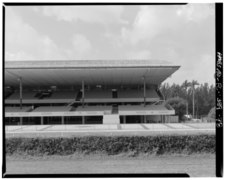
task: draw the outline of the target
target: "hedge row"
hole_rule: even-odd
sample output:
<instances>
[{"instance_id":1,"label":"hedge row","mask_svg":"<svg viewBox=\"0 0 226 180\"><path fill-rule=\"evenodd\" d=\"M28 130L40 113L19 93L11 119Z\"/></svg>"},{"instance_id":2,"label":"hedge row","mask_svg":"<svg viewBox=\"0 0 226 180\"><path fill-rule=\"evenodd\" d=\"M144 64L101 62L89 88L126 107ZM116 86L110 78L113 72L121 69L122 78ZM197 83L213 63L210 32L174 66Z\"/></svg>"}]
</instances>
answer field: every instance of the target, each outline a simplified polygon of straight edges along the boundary
<instances>
[{"instance_id":1,"label":"hedge row","mask_svg":"<svg viewBox=\"0 0 226 180\"><path fill-rule=\"evenodd\" d=\"M127 137L123 136L114 137L104 136L77 137L65 138L10 138L6 139L6 155L21 154L30 155L34 156L45 155L71 155L75 153L100 153L110 155L114 155L122 153L128 153L132 152L136 154L143 153L152 154L156 154L158 155L168 153L181 153L185 154L196 153L215 153L215 135L188 135L178 136L131 136Z\"/></svg>"}]
</instances>

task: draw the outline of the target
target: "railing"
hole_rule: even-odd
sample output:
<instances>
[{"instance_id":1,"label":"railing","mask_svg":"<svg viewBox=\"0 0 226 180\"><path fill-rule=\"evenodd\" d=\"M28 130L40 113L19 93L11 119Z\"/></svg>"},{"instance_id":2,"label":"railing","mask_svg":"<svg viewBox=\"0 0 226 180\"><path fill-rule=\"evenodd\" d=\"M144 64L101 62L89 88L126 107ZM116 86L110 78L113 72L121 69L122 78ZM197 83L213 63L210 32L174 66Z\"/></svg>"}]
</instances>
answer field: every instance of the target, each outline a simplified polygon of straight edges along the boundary
<instances>
[{"instance_id":1,"label":"railing","mask_svg":"<svg viewBox=\"0 0 226 180\"><path fill-rule=\"evenodd\" d=\"M79 91L76 98L76 101L80 101L82 97L82 93L83 92Z\"/></svg>"}]
</instances>

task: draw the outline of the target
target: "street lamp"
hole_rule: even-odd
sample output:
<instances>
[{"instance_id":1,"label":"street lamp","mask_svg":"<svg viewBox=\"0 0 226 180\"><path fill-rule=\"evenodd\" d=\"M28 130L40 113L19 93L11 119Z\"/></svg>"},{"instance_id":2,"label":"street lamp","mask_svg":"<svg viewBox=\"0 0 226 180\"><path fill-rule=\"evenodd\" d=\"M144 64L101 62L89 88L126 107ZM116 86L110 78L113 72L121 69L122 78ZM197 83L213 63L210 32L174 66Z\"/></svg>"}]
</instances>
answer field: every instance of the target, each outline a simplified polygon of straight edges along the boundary
<instances>
[{"instance_id":1,"label":"street lamp","mask_svg":"<svg viewBox=\"0 0 226 180\"><path fill-rule=\"evenodd\" d=\"M195 96L195 85L199 85L200 84L196 81L192 81L192 85L193 99L193 113L192 117L194 118L195 106L195 98L194 100Z\"/></svg>"}]
</instances>

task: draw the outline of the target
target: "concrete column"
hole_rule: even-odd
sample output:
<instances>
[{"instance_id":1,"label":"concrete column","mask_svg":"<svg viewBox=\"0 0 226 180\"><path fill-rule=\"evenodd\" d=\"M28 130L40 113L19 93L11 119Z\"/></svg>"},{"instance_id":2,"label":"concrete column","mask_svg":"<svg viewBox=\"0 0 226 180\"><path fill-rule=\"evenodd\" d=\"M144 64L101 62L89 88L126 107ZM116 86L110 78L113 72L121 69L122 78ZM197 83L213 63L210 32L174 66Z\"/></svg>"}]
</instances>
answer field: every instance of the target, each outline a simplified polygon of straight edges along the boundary
<instances>
[{"instance_id":1,"label":"concrete column","mask_svg":"<svg viewBox=\"0 0 226 180\"><path fill-rule=\"evenodd\" d=\"M82 80L82 106L84 109L84 102L85 94L85 90L84 86L85 86L84 84L84 80Z\"/></svg>"},{"instance_id":2,"label":"concrete column","mask_svg":"<svg viewBox=\"0 0 226 180\"><path fill-rule=\"evenodd\" d=\"M82 116L82 124L85 124L85 116Z\"/></svg>"},{"instance_id":3,"label":"concrete column","mask_svg":"<svg viewBox=\"0 0 226 180\"><path fill-rule=\"evenodd\" d=\"M61 119L61 124L64 124L64 116L62 116Z\"/></svg>"},{"instance_id":4,"label":"concrete column","mask_svg":"<svg viewBox=\"0 0 226 180\"><path fill-rule=\"evenodd\" d=\"M146 84L145 77L143 77L143 85L144 93L143 91L144 101L144 106L146 106Z\"/></svg>"},{"instance_id":5,"label":"concrete column","mask_svg":"<svg viewBox=\"0 0 226 180\"><path fill-rule=\"evenodd\" d=\"M146 115L142 116L144 117L144 123L147 123Z\"/></svg>"},{"instance_id":6,"label":"concrete column","mask_svg":"<svg viewBox=\"0 0 226 180\"><path fill-rule=\"evenodd\" d=\"M22 78L21 77L18 79L19 81L20 86L19 84L20 87L20 109L22 109Z\"/></svg>"},{"instance_id":7,"label":"concrete column","mask_svg":"<svg viewBox=\"0 0 226 180\"><path fill-rule=\"evenodd\" d=\"M41 125L45 124L44 123L44 119L45 118L41 117Z\"/></svg>"},{"instance_id":8,"label":"concrete column","mask_svg":"<svg viewBox=\"0 0 226 180\"><path fill-rule=\"evenodd\" d=\"M24 118L20 117L20 125L23 125L23 119Z\"/></svg>"},{"instance_id":9,"label":"concrete column","mask_svg":"<svg viewBox=\"0 0 226 180\"><path fill-rule=\"evenodd\" d=\"M126 116L123 116L123 124L126 124Z\"/></svg>"}]
</instances>

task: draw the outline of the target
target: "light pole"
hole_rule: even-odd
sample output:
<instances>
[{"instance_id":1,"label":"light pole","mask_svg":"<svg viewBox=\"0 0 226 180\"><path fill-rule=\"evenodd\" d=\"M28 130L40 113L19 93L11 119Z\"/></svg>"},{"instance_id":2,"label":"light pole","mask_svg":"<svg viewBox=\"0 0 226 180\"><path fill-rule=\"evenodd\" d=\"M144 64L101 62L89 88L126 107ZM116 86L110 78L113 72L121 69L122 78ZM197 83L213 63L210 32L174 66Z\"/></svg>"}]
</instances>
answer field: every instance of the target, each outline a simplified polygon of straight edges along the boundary
<instances>
[{"instance_id":1,"label":"light pole","mask_svg":"<svg viewBox=\"0 0 226 180\"><path fill-rule=\"evenodd\" d=\"M194 101L194 85L192 86L193 96L193 112L192 117L194 120L194 112L195 108Z\"/></svg>"},{"instance_id":2,"label":"light pole","mask_svg":"<svg viewBox=\"0 0 226 180\"><path fill-rule=\"evenodd\" d=\"M195 108L195 85L199 85L200 84L196 81L192 81L192 85L193 97L193 117L191 118L194 118Z\"/></svg>"},{"instance_id":3,"label":"light pole","mask_svg":"<svg viewBox=\"0 0 226 180\"><path fill-rule=\"evenodd\" d=\"M188 122L188 100L186 103L186 118Z\"/></svg>"}]
</instances>

